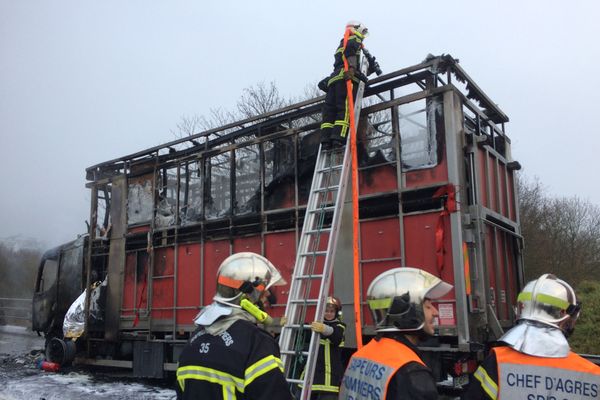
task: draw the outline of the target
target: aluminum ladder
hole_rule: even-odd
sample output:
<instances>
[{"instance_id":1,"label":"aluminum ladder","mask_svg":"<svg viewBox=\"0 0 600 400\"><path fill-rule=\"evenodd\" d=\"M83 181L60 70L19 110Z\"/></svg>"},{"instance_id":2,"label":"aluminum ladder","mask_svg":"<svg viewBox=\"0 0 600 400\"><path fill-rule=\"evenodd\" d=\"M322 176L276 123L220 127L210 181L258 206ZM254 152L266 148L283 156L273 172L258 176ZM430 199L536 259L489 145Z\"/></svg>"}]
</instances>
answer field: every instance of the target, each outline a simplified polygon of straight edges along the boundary
<instances>
[{"instance_id":1,"label":"aluminum ladder","mask_svg":"<svg viewBox=\"0 0 600 400\"><path fill-rule=\"evenodd\" d=\"M301 388L300 400L310 400L312 385L320 341L320 334L310 331L310 324L306 320L308 308L315 309L314 320L322 321L324 316L326 301L329 291L339 230L352 159L349 137L345 146L341 148L325 149L320 144L304 220L303 227L299 241L285 314L287 321L282 327L279 342L282 361L287 380L292 389ZM355 128L358 124L365 84L361 81L358 86L355 102ZM308 349L305 349L304 337L309 331L311 335ZM363 57L361 64L361 71L365 72L367 64Z\"/></svg>"}]
</instances>

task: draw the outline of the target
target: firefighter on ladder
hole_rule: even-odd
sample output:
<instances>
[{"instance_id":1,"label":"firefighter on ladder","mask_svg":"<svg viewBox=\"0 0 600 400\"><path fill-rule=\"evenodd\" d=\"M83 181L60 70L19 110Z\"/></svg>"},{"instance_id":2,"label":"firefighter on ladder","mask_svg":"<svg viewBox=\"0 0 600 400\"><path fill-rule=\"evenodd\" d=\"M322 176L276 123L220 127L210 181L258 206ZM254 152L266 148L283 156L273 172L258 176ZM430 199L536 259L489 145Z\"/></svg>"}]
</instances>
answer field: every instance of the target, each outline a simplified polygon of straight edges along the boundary
<instances>
[{"instance_id":1,"label":"firefighter on ladder","mask_svg":"<svg viewBox=\"0 0 600 400\"><path fill-rule=\"evenodd\" d=\"M341 303L337 297L329 296L326 300L326 308L323 322L315 321L311 322L311 330L321 335L314 376L311 388L311 400L338 400L339 385L344 369L342 361L341 349L344 345L345 332L346 326L341 320Z\"/></svg>"},{"instance_id":2,"label":"firefighter on ladder","mask_svg":"<svg viewBox=\"0 0 600 400\"><path fill-rule=\"evenodd\" d=\"M409 400L429 399L433 400L438 398L436 386L431 370L425 365L416 346L423 339L434 334L434 325L438 312L430 301L446 295L453 286L429 273L415 268L406 267L392 269L381 274L374 279L367 290L367 300L375 321L377 336L353 355L346 369L340 388L340 400L369 400L373 399L392 400L404 399Z\"/></svg>"},{"instance_id":3,"label":"firefighter on ladder","mask_svg":"<svg viewBox=\"0 0 600 400\"><path fill-rule=\"evenodd\" d=\"M269 293L269 287L286 284L280 273L266 258L254 253L244 252L232 255L223 261L217 272L217 291L212 304L204 308L193 321L198 327L181 353L177 373L177 399L292 399L284 374L278 345L271 335L255 325L271 318L257 306Z\"/></svg>"},{"instance_id":4,"label":"firefighter on ladder","mask_svg":"<svg viewBox=\"0 0 600 400\"><path fill-rule=\"evenodd\" d=\"M368 35L368 30L365 25L357 21L349 21L346 26L346 31L334 55L334 70L331 75L319 82L319 88L327 93L322 113L321 136L321 142L324 148L344 146L350 125L346 81L350 80L353 84L352 94L355 98L359 80L367 81L367 77L360 71L359 59L363 46L362 42ZM369 55L369 69L367 75L373 72L382 73L374 57ZM345 62L347 62L348 70L345 70Z\"/></svg>"},{"instance_id":5,"label":"firefighter on ladder","mask_svg":"<svg viewBox=\"0 0 600 400\"><path fill-rule=\"evenodd\" d=\"M574 353L570 349L567 339L574 329L581 307L571 286L564 281L551 274L546 274L527 284L517 298L519 309L519 323L503 335L499 340L501 345L494 348L471 377L469 386L461 399L512 399L516 398L539 399L590 399L600 397L600 367Z\"/></svg>"}]
</instances>

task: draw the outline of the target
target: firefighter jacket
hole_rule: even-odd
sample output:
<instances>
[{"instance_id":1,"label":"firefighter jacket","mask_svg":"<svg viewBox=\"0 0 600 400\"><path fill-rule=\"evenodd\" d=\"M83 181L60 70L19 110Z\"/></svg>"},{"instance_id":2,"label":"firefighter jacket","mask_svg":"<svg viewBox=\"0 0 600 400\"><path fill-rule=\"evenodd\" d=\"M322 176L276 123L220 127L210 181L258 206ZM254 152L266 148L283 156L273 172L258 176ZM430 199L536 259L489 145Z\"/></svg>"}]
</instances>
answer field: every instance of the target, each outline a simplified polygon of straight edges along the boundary
<instances>
[{"instance_id":1,"label":"firefighter jacket","mask_svg":"<svg viewBox=\"0 0 600 400\"><path fill-rule=\"evenodd\" d=\"M431 371L420 358L417 348L400 333L390 337L376 337L353 355L345 372L340 387L340 400L354 399L375 400L385 399L390 400L408 399L415 400L433 400L438 398L435 382Z\"/></svg>"},{"instance_id":2,"label":"firefighter jacket","mask_svg":"<svg viewBox=\"0 0 600 400\"><path fill-rule=\"evenodd\" d=\"M600 367L572 352L565 357L559 358L541 357L528 355L517 351L507 346L501 346L492 349L490 354L473 374L473 378L462 399L542 399L547 400L551 399L588 400L600 398Z\"/></svg>"},{"instance_id":3,"label":"firefighter jacket","mask_svg":"<svg viewBox=\"0 0 600 400\"><path fill-rule=\"evenodd\" d=\"M334 70L327 82L328 87L336 82L344 79L344 59L348 60L348 67L353 69L359 72L359 67L358 63L359 57L362 47L362 39L359 34L349 35L348 41L344 49L344 39L342 39L334 55L334 62L333 66ZM354 78L353 81L358 82L358 78Z\"/></svg>"},{"instance_id":4,"label":"firefighter jacket","mask_svg":"<svg viewBox=\"0 0 600 400\"><path fill-rule=\"evenodd\" d=\"M181 353L177 373L177 389L178 399L222 399L226 400L259 399L292 399L285 379L278 346L272 336L249 321L241 319L236 321L220 334L214 335L207 333L205 327L200 326Z\"/></svg>"},{"instance_id":5,"label":"firefighter jacket","mask_svg":"<svg viewBox=\"0 0 600 400\"><path fill-rule=\"evenodd\" d=\"M342 362L342 358L341 349L344 344L344 337L346 325L342 322L336 319L331 321L324 321L325 324L333 328L333 333L326 337L322 336L320 339L319 351L316 363L312 387L312 392L324 392L337 393L344 369Z\"/></svg>"},{"instance_id":6,"label":"firefighter jacket","mask_svg":"<svg viewBox=\"0 0 600 400\"><path fill-rule=\"evenodd\" d=\"M360 52L362 48L362 38L359 33L349 36L345 48L344 45L344 39L342 39L334 55L334 70L332 74L319 83L319 87L327 92L323 108L321 128L321 141L327 143L331 138L340 142L345 142L349 126L349 119L350 111L348 107L347 94L347 87L345 81L345 77L344 60L347 60L349 68L354 68L354 73L351 79L353 83L358 83L360 71L358 67L358 63ZM355 97L358 86L353 84L353 92Z\"/></svg>"}]
</instances>

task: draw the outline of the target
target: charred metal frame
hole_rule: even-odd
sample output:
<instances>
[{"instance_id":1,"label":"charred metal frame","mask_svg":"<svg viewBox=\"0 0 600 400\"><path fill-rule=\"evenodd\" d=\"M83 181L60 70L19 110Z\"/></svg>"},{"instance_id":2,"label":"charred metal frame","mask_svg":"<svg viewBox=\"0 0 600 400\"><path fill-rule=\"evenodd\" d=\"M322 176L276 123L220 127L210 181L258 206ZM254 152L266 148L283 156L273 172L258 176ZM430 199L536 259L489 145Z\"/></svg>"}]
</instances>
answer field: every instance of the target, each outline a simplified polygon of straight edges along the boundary
<instances>
[{"instance_id":1,"label":"charred metal frame","mask_svg":"<svg viewBox=\"0 0 600 400\"><path fill-rule=\"evenodd\" d=\"M90 276L99 258L108 257L122 267L119 271L109 271L116 286L122 287L125 258L128 252L149 250L147 305L136 328L129 319L121 317L122 295L113 289L108 299L111 309L121 320L111 320L106 332L108 338L116 341L118 331L124 336L135 330L147 333L146 339L163 340L171 334L172 342L184 342L181 331L190 332L192 325L176 325L176 310L196 308L177 306L178 246L182 243L196 242L203 243L218 238L229 238L230 253L233 245L232 239L250 233L261 234L263 255L266 232L294 230L297 242L300 233L305 206L301 204L306 191L301 185L313 177L309 160L316 155L317 147L310 140L318 137L322 96L254 117L186 137L89 167L86 171L87 185L92 191L90 243L87 254L87 285L91 283ZM406 173L403 169L399 106L417 101L437 98L443 100L447 155L454 157L449 166L449 182L460 187L457 200L469 205L451 217L453 248L461 249L454 254L454 265L462 265L462 242L467 242L470 259L485 266L485 225L491 225L508 236L517 250L521 244L518 209L513 210L517 221L505 218L499 213L478 204L484 189L489 194L492 189L479 187L476 146L483 148L504 166L514 163L510 155L510 140L505 134L504 125L509 119L473 81L450 55L434 58L371 80L365 94L364 117L387 109L390 114L391 134L398 138L393 145L394 158L375 165L360 165L360 171L387 164L395 169L398 182L395 211L401 223L404 213L401 199L406 187ZM278 177L293 182L293 205L283 208L268 208L266 202L266 143L273 143L272 154L276 148L276 140L289 140L293 153L293 170ZM465 276L462 268L454 268L457 297L465 293L465 280L469 278L474 286L474 293L468 304L456 304L460 320L477 319L476 328L465 325L455 327L462 351L467 349L472 336L494 317L486 313L490 299L488 276ZM154 276L157 248L174 247L174 290L173 307L164 308L172 311L174 321L166 325L151 319L152 281L160 277ZM122 215L126 210L128 179L151 174L154 197L153 216L148 229L136 233L128 232L127 218ZM249 213L236 215L236 152L257 145L259 167L256 209ZM229 207L226 214L219 218L206 218L207 196L211 189L211 159L229 153ZM157 177L171 169L176 171L176 201L174 207L174 224L160 228L156 226L158 196ZM188 206L189 192L189 166L197 162L201 172L202 216L198 223L182 225L181 184L185 184L184 207ZM107 227L109 213L114 225L106 239L97 236L97 204L100 197L122 205L107 204L107 212L103 222ZM369 201L377 201L379 194L361 195L361 220L377 219L380 215L369 213ZM523 284L521 259L515 260L519 274L519 285ZM497 321L504 327L510 323L510 315ZM404 226L400 223L400 244L404 246ZM204 276L204 254L200 253L200 272ZM407 94L399 93L400 87L413 90ZM116 227L116 217L120 217L122 227ZM466 180L471 182L468 188L461 186ZM398 262L405 266L404 257L399 257ZM200 308L204 295L201 284ZM106 254L107 238L111 250ZM187 175L182 182L182 170ZM148 235L144 243L141 235Z\"/></svg>"}]
</instances>

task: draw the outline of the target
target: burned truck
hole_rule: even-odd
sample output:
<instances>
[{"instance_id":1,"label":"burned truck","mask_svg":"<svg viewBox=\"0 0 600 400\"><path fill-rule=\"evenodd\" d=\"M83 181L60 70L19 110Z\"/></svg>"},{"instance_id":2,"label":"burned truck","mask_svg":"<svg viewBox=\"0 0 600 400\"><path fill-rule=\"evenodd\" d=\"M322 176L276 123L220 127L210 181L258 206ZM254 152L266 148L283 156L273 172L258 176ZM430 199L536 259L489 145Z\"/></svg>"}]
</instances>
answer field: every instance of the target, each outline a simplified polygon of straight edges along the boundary
<instances>
[{"instance_id":1,"label":"burned truck","mask_svg":"<svg viewBox=\"0 0 600 400\"><path fill-rule=\"evenodd\" d=\"M157 377L176 369L178 356L194 327L192 320L199 310L211 303L216 287L215 274L221 262L232 253L251 250L270 259L290 282L319 144L322 96L92 166L86 170L91 197L89 232L76 241L49 252L41 262L34 300L34 329L48 335L48 352L63 360L75 357L76 362L130 368L136 376ZM515 323L514 305L523 280L522 247L515 172L521 167L511 156L511 142L504 128L509 119L451 56L438 56L371 80L365 91L357 137L358 166L361 315L360 327L366 340L374 334L374 323L366 307L366 290L374 277L387 269L409 266L422 268L455 285L453 290L436 304L440 312L437 336L425 349L438 376L465 374L475 358L484 354L487 345ZM348 328L346 344L350 352L356 345L354 330L352 255L351 203L347 201L345 207L335 260L332 292L341 299ZM76 341L64 339L62 322L68 306L83 292L83 331ZM289 287L277 287L276 300L266 310L274 317L283 315Z\"/></svg>"}]
</instances>

